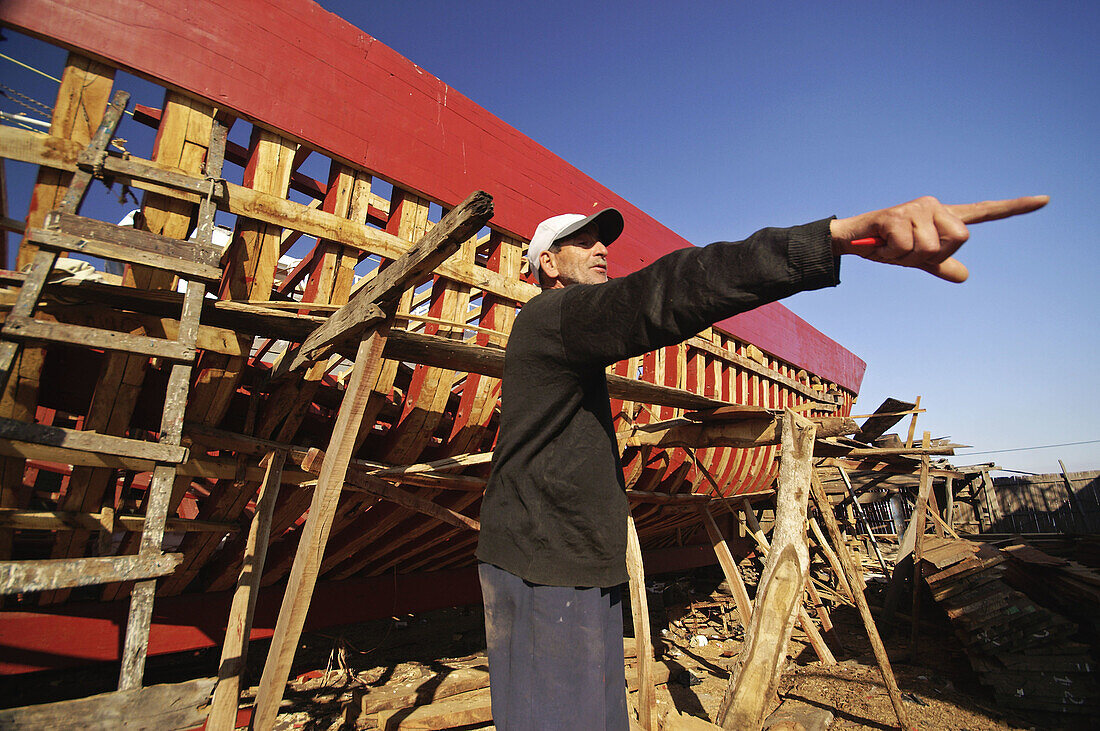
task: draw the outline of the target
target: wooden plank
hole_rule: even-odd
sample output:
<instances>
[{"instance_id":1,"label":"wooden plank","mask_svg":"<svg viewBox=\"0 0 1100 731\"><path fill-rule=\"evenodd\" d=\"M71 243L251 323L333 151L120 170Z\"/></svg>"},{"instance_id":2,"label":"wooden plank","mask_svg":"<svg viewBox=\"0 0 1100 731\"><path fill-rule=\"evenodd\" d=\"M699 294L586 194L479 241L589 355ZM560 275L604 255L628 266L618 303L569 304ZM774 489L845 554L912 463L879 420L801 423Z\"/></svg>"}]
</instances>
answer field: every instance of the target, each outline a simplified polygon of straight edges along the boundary
<instances>
[{"instance_id":1,"label":"wooden plank","mask_svg":"<svg viewBox=\"0 0 1100 731\"><path fill-rule=\"evenodd\" d=\"M783 417L782 454L775 526L772 543L758 589L754 611L746 635L745 645L731 673L730 683L717 714L718 724L727 729L760 729L768 707L776 691L795 617L804 589L808 567L804 522L810 485L815 428L812 422L787 409Z\"/></svg>"},{"instance_id":2,"label":"wooden plank","mask_svg":"<svg viewBox=\"0 0 1100 731\"><path fill-rule=\"evenodd\" d=\"M269 299L272 291L282 232L281 228L238 216L232 244L227 251L224 276L219 296L223 299L251 301ZM220 423L230 406L246 364L247 357L224 357L206 352L199 364L191 396L187 405L187 420L213 426ZM245 185L280 198L286 195L297 149L296 144L274 133L253 127L249 148L249 158L243 181ZM178 594L192 581L198 569L218 547L220 541L196 534L186 537L181 547L186 556L184 566L160 588L163 594ZM254 493L235 480L219 488L204 508L209 519L236 519ZM241 351L248 353L250 338L241 337Z\"/></svg>"},{"instance_id":3,"label":"wooden plank","mask_svg":"<svg viewBox=\"0 0 1100 731\"><path fill-rule=\"evenodd\" d=\"M36 250L30 265L30 269L23 281L16 299L4 323L5 328L9 320L15 319L24 320L30 318L39 300L48 277L57 258L56 252ZM0 345L0 388L7 390L16 360L18 354L21 348L20 344L5 339ZM33 415L33 403L30 411Z\"/></svg>"},{"instance_id":4,"label":"wooden plank","mask_svg":"<svg viewBox=\"0 0 1100 731\"><path fill-rule=\"evenodd\" d=\"M931 493L932 481L929 474L930 462L928 455L922 455L921 463L920 485L916 504L912 518L914 525L912 601L910 649L911 659L915 661L918 653L919 621L922 598L922 587L923 571L922 560L924 549L926 511L929 509L929 497ZM924 431L922 443L926 448L930 441L930 432ZM917 415L913 414L914 422Z\"/></svg>"},{"instance_id":5,"label":"wooden plank","mask_svg":"<svg viewBox=\"0 0 1100 731\"><path fill-rule=\"evenodd\" d=\"M435 429L443 418L452 394L452 388L462 374L452 369L434 368L418 364L410 380L400 418L388 435L383 454L386 461L401 464L417 460L422 452L433 444ZM436 276L430 291L429 314L446 320L464 317L469 309L471 294L469 287ZM474 261L476 254L476 234L462 243L458 252L450 258ZM424 328L430 334L437 334L440 328L433 323Z\"/></svg>"},{"instance_id":6,"label":"wooden plank","mask_svg":"<svg viewBox=\"0 0 1100 731\"><path fill-rule=\"evenodd\" d=\"M97 531L102 529L105 513L70 512L56 511L37 511L3 508L0 512L0 527L30 530L68 530L79 529L87 531ZM212 532L224 534L239 530L240 526L232 523L227 523L177 518L169 518L166 524L167 531L176 532ZM113 514L112 519L116 530L139 532L143 530L145 518L139 515L121 515Z\"/></svg>"},{"instance_id":7,"label":"wooden plank","mask_svg":"<svg viewBox=\"0 0 1100 731\"><path fill-rule=\"evenodd\" d=\"M811 516L808 522L819 548L829 564L836 579L838 585L844 595L851 600L853 596L853 592L847 578L847 573L844 569L837 554L830 545L816 519Z\"/></svg>"},{"instance_id":8,"label":"wooden plank","mask_svg":"<svg viewBox=\"0 0 1100 731\"><path fill-rule=\"evenodd\" d=\"M178 463L187 461L189 452L187 448L170 444L141 441L77 430L19 422L9 419L0 419L0 439L38 444L69 449L89 451L129 458Z\"/></svg>"},{"instance_id":9,"label":"wooden plank","mask_svg":"<svg viewBox=\"0 0 1100 731\"><path fill-rule=\"evenodd\" d=\"M862 442L871 443L900 421L902 417L898 412L904 412L916 408L916 403L911 403L888 397L861 426L854 438Z\"/></svg>"},{"instance_id":10,"label":"wooden plank","mask_svg":"<svg viewBox=\"0 0 1100 731\"><path fill-rule=\"evenodd\" d=\"M810 485L814 500L825 524L846 577L870 643L899 724L902 729L911 728L906 710L884 645L865 596L865 585L859 572L848 553L843 534L833 512L833 508L815 472L811 476Z\"/></svg>"},{"instance_id":11,"label":"wooden plank","mask_svg":"<svg viewBox=\"0 0 1100 731\"><path fill-rule=\"evenodd\" d=\"M209 139L224 133L224 126L215 135L212 108L176 92L168 91L165 95L164 110L154 143L153 159L157 165L171 164L175 169L200 176L204 171L214 177L220 176L221 157ZM148 356L108 351L105 365L99 376L83 427L116 436L125 435L142 392L149 361ZM118 319L112 317L85 324L127 331L134 335L163 336L184 343L178 320L184 305L183 296L175 292L177 281L176 273L158 270L135 264L127 267L123 277L124 291L156 290L171 293L173 322L127 322L125 327L113 327ZM138 221L145 233L172 241L186 239L190 232L192 219L196 217L196 206L190 202L148 193L143 200ZM106 502L114 506L113 484L116 476L113 470L78 466L74 468L65 507L76 510L96 510ZM81 555L87 540L79 531L57 537L51 556L56 558ZM239 346L239 339L222 332L214 339L204 336L202 345L216 344L221 351L228 342ZM139 538L131 535L124 538L118 550L124 554L134 551ZM42 595L44 603L60 602L67 598L67 591ZM110 586L104 588L104 599L116 597L122 587Z\"/></svg>"},{"instance_id":12,"label":"wooden plank","mask_svg":"<svg viewBox=\"0 0 1100 731\"><path fill-rule=\"evenodd\" d=\"M641 549L637 531L633 517L627 516L627 551L626 560L629 578L628 588L637 650L637 673L639 688L638 709L640 726L648 731L658 731L656 700L653 677L654 673L654 659L643 563Z\"/></svg>"},{"instance_id":13,"label":"wooden plank","mask_svg":"<svg viewBox=\"0 0 1100 731\"><path fill-rule=\"evenodd\" d=\"M376 475L380 473L354 469L349 467L347 471L346 482L367 493L390 501L407 508L457 527L476 531L480 531L480 522L407 491L395 487ZM326 455L321 450L311 449L307 458L308 470L320 473Z\"/></svg>"},{"instance_id":14,"label":"wooden plank","mask_svg":"<svg viewBox=\"0 0 1100 731\"><path fill-rule=\"evenodd\" d=\"M28 317L9 316L4 322L2 332L6 338L64 343L76 343L84 347L100 348L112 351L164 358L172 361L191 362L196 358L195 348L175 341L76 325L38 320Z\"/></svg>"},{"instance_id":15,"label":"wooden plank","mask_svg":"<svg viewBox=\"0 0 1100 731\"><path fill-rule=\"evenodd\" d=\"M113 731L117 729L181 729L199 727L206 717L206 705L215 682L215 678L200 678L180 683L155 685L131 690L106 693L85 698L17 708L0 709L0 728L56 729L67 731Z\"/></svg>"},{"instance_id":16,"label":"wooden plank","mask_svg":"<svg viewBox=\"0 0 1100 731\"><path fill-rule=\"evenodd\" d=\"M69 55L55 102L51 122L50 137L60 138L78 154L90 141L103 119L109 102L115 69L74 53ZM26 229L40 228L47 213L58 207L64 198L72 177L70 172L45 168L39 170L29 206L26 222ZM34 258L36 248L26 242L21 245L16 264L16 270L23 270Z\"/></svg>"},{"instance_id":17,"label":"wooden plank","mask_svg":"<svg viewBox=\"0 0 1100 731\"><path fill-rule=\"evenodd\" d=\"M259 489L255 514L251 523L236 588L232 602L219 664L218 677L206 726L207 731L232 731L235 725L239 702L241 675L245 671L249 639L270 536L271 521L281 482L281 474L286 455L284 451L274 451L266 457L265 478Z\"/></svg>"},{"instance_id":18,"label":"wooden plank","mask_svg":"<svg viewBox=\"0 0 1100 731\"><path fill-rule=\"evenodd\" d=\"M372 332L361 344L347 389L339 410L330 443L299 544L289 582L286 590L257 696L254 726L267 729L273 725L306 615L333 517L338 503L348 464L362 421L371 387L381 367L381 355L385 340L385 330Z\"/></svg>"},{"instance_id":19,"label":"wooden plank","mask_svg":"<svg viewBox=\"0 0 1100 731\"><path fill-rule=\"evenodd\" d=\"M69 216L69 221L62 220L60 230L32 229L28 235L33 242L43 247L79 253L120 262L133 263L176 272L182 277L214 282L220 280L221 270L217 266L217 258L210 264L202 263L201 259L208 259L197 245L155 235L141 230L112 225L77 216ZM52 219L47 219L47 226L56 225ZM51 216L63 217L67 215L54 212Z\"/></svg>"},{"instance_id":20,"label":"wooden plank","mask_svg":"<svg viewBox=\"0 0 1100 731\"><path fill-rule=\"evenodd\" d=\"M355 688L351 700L345 705L344 718L346 723L354 724L358 720L366 721L368 716L382 711L395 710L431 704L456 695L489 687L489 676L486 658L480 658L476 665L455 667L446 664L435 674L418 683L389 684L375 688Z\"/></svg>"},{"instance_id":21,"label":"wooden plank","mask_svg":"<svg viewBox=\"0 0 1100 731\"><path fill-rule=\"evenodd\" d=\"M726 544L725 539L706 506L701 504L698 509L709 537L738 608L739 619L743 627L747 628L752 612L752 603L735 561Z\"/></svg>"},{"instance_id":22,"label":"wooden plank","mask_svg":"<svg viewBox=\"0 0 1100 731\"><path fill-rule=\"evenodd\" d=\"M177 553L165 554L50 560L36 560L0 562L0 594L51 590L64 587L87 586L116 581L128 581L163 576L171 573L182 560L182 555Z\"/></svg>"},{"instance_id":23,"label":"wooden plank","mask_svg":"<svg viewBox=\"0 0 1100 731\"><path fill-rule=\"evenodd\" d=\"M837 405L836 399L795 380L786 377L774 370L760 365L755 361L732 350L721 348L702 338L695 336L685 341L687 347L701 350L710 354L743 370L750 372L781 385L788 389L808 398L816 404Z\"/></svg>"},{"instance_id":24,"label":"wooden plank","mask_svg":"<svg viewBox=\"0 0 1100 731\"><path fill-rule=\"evenodd\" d=\"M819 658L825 665L833 665L836 661L813 621L800 601L796 608L796 617L799 624ZM771 547L757 519L749 501L743 498L742 507L749 535L754 540L765 557L770 554Z\"/></svg>"},{"instance_id":25,"label":"wooden plank","mask_svg":"<svg viewBox=\"0 0 1100 731\"><path fill-rule=\"evenodd\" d=\"M680 419L635 427L617 434L620 445L630 447L651 446L663 448L719 446L749 448L780 443L782 418L769 413L763 416L739 421L714 423L701 423ZM841 417L817 417L813 421L822 434L843 434L855 429L854 421Z\"/></svg>"},{"instance_id":26,"label":"wooden plank","mask_svg":"<svg viewBox=\"0 0 1100 731\"><path fill-rule=\"evenodd\" d=\"M316 358L327 346L365 327L366 306L386 304L399 294L401 285L430 271L457 250L461 243L477 233L493 215L492 197L479 191L470 195L465 201L450 212L408 252L372 279L370 283L355 294L346 305L329 317L325 324L303 342L299 354L290 364L290 370L295 370L308 360Z\"/></svg>"},{"instance_id":27,"label":"wooden plank","mask_svg":"<svg viewBox=\"0 0 1100 731\"><path fill-rule=\"evenodd\" d=\"M411 710L391 710L379 711L376 715L377 727L389 731L415 729L419 731L432 731L462 727L489 722L492 718L490 703L490 694L487 688L449 697L443 701L416 707Z\"/></svg>"}]
</instances>

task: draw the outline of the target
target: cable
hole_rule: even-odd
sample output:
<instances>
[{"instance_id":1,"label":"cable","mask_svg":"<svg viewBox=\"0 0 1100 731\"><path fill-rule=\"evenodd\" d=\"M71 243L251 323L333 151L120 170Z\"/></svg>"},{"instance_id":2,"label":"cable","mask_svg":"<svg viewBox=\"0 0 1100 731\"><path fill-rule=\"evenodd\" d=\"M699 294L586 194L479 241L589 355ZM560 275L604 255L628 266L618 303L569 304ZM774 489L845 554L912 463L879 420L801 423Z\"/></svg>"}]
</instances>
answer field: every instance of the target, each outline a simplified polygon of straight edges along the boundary
<instances>
[{"instance_id":1,"label":"cable","mask_svg":"<svg viewBox=\"0 0 1100 731\"><path fill-rule=\"evenodd\" d=\"M1023 451L1058 447L1073 446L1088 444L1100 443L1100 439L1093 440L1065 443L1026 447L1010 449L994 450L990 450L974 452L959 453L958 456L970 456L983 454L1000 453Z\"/></svg>"},{"instance_id":2,"label":"cable","mask_svg":"<svg viewBox=\"0 0 1100 731\"><path fill-rule=\"evenodd\" d=\"M40 75L52 80L57 83L61 83L60 79L58 79L46 73L6 55L0 52L0 57L11 62Z\"/></svg>"},{"instance_id":3,"label":"cable","mask_svg":"<svg viewBox=\"0 0 1100 731\"><path fill-rule=\"evenodd\" d=\"M4 84L0 83L0 95L6 96L15 103L34 113L47 119L51 117L52 113L52 109L39 101L16 90Z\"/></svg>"}]
</instances>

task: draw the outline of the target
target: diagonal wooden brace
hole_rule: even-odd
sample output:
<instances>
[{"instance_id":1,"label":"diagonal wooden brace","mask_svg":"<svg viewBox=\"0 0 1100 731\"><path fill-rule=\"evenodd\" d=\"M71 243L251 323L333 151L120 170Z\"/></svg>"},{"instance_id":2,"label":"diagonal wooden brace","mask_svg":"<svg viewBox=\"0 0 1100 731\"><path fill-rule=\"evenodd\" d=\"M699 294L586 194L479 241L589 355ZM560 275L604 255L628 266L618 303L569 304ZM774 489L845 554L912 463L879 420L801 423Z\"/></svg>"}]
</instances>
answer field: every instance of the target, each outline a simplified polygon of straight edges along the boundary
<instances>
[{"instance_id":1,"label":"diagonal wooden brace","mask_svg":"<svg viewBox=\"0 0 1100 731\"><path fill-rule=\"evenodd\" d=\"M273 376L277 378L327 356L338 342L355 342L366 329L392 313L392 305L409 282L432 271L458 250L459 246L484 227L493 214L493 197L482 191L475 191L462 203L452 210L407 252L376 275L374 279L355 294L348 303L332 314L325 323L312 332L295 352L287 354Z\"/></svg>"},{"instance_id":2,"label":"diagonal wooden brace","mask_svg":"<svg viewBox=\"0 0 1100 731\"><path fill-rule=\"evenodd\" d=\"M304 364L318 353L351 337L360 338L351 376L340 406L314 492L306 523L302 531L257 694L253 728L268 729L273 725L321 566L323 555L371 391L381 365L383 352L393 312L376 322L365 321L363 314L382 305L388 306L411 281L433 269L484 226L492 215L492 198L484 192L476 192L449 214L409 252L394 262L307 338L294 362ZM299 366L292 364L288 370L293 371Z\"/></svg>"}]
</instances>

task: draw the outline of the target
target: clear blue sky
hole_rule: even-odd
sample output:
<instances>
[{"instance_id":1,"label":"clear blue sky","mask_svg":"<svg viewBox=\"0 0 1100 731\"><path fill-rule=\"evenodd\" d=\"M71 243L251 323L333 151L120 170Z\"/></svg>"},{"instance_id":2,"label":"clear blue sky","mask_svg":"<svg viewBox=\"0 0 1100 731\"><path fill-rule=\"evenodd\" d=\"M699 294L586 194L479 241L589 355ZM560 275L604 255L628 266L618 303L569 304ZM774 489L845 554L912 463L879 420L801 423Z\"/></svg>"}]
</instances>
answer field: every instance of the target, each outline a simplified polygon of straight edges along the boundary
<instances>
[{"instance_id":1,"label":"clear blue sky","mask_svg":"<svg viewBox=\"0 0 1100 731\"><path fill-rule=\"evenodd\" d=\"M870 412L887 396L923 397L918 429L974 446L953 459L956 464L993 461L1008 469L1055 473L1062 458L1070 470L1100 469L1100 443L969 456L963 453L1100 440L1098 245L1095 224L1086 218L1100 208L1100 53L1100 2L749 3L709 2L374 2L323 0L321 4L382 41L695 243L742 237L763 226L795 224L833 214L847 216L930 193L950 203L1040 193L1053 196L1048 208L1020 219L977 225L959 257L972 269L969 282L954 286L918 272L845 259L840 288L795 296L785 304L869 363L857 412Z\"/></svg>"}]
</instances>

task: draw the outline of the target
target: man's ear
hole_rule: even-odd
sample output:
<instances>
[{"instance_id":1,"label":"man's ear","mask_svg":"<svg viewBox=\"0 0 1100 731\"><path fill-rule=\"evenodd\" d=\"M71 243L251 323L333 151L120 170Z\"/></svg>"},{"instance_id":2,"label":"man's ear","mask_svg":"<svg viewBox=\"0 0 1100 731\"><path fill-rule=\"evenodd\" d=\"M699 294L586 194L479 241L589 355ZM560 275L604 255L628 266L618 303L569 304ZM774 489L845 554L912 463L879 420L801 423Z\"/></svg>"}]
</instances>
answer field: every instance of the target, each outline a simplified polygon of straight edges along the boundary
<instances>
[{"instance_id":1,"label":"man's ear","mask_svg":"<svg viewBox=\"0 0 1100 731\"><path fill-rule=\"evenodd\" d=\"M555 258L551 252L547 250L540 253L539 257L540 271L548 278L557 278L559 274L556 266L556 262Z\"/></svg>"}]
</instances>

